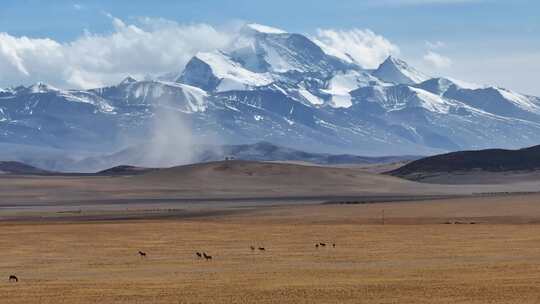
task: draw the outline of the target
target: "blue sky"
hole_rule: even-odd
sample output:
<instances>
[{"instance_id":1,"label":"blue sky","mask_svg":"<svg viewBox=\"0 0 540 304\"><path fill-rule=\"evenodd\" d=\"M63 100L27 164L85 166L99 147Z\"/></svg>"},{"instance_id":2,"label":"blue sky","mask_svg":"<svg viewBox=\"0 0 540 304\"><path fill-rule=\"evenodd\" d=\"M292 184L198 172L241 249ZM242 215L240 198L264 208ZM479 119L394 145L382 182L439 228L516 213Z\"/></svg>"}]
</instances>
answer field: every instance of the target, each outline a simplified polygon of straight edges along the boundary
<instances>
[{"instance_id":1,"label":"blue sky","mask_svg":"<svg viewBox=\"0 0 540 304\"><path fill-rule=\"evenodd\" d=\"M368 29L383 37L399 48L399 55L419 68L431 74L447 75L476 83L490 83L511 88L526 93L540 95L540 88L537 84L540 77L540 1L526 0L503 1L491 0L322 0L274 0L270 1L226 0L217 1L205 0L158 1L124 0L108 1L104 0L82 1L58 0L2 0L0 6L0 31L12 37L49 38L61 44L67 44L78 39L86 32L98 35L108 35L115 31L109 14L128 24L136 24L141 17L171 20L181 24L208 24L220 30L237 21L257 22L281 28L291 32L313 34L320 28L337 30ZM425 58L430 51L448 60L434 64ZM0 80L1 85L15 80Z\"/></svg>"}]
</instances>

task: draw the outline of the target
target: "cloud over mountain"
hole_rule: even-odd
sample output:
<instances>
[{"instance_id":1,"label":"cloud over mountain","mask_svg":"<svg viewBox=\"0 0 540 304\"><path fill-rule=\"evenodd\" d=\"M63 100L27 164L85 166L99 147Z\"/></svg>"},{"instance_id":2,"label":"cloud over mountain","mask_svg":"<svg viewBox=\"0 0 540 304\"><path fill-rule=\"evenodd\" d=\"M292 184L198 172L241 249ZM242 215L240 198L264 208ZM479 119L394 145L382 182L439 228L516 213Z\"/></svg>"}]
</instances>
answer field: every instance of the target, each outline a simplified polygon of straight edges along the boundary
<instances>
[{"instance_id":1,"label":"cloud over mountain","mask_svg":"<svg viewBox=\"0 0 540 304\"><path fill-rule=\"evenodd\" d=\"M366 68L376 68L386 58L391 55L395 55L399 54L399 48L381 35L377 35L373 31L369 30L354 29L348 30L324 29L318 29L316 37L313 40L329 53L342 59L354 60L357 63Z\"/></svg>"},{"instance_id":2,"label":"cloud over mountain","mask_svg":"<svg viewBox=\"0 0 540 304\"><path fill-rule=\"evenodd\" d=\"M449 58L433 51L429 51L424 55L423 59L429 64L437 68L449 68L452 64L452 60Z\"/></svg>"},{"instance_id":3,"label":"cloud over mountain","mask_svg":"<svg viewBox=\"0 0 540 304\"><path fill-rule=\"evenodd\" d=\"M220 30L206 24L191 24L185 25L161 19L142 19L136 24L128 24L117 18L111 17L114 28L112 32L105 34L95 34L87 32L72 42L60 43L51 39L40 39L13 36L7 33L0 33L0 67L3 72L0 76L0 85L16 85L44 81L63 87L89 88L112 83L130 74L142 77L148 74L156 74L181 69L196 52L222 48L229 43L233 36L230 31Z\"/></svg>"},{"instance_id":4,"label":"cloud over mountain","mask_svg":"<svg viewBox=\"0 0 540 304\"><path fill-rule=\"evenodd\" d=\"M40 80L63 88L92 88L116 83L127 75L132 75L140 79L148 75L155 76L173 71L180 71L195 53L225 49L242 34L239 30L240 25L234 25L217 27L203 23L193 24L180 24L170 20L150 18L141 18L133 23L129 23L109 15L114 29L110 33L99 34L86 32L71 42L62 43L49 38L34 38L13 36L8 33L0 33L0 87L34 83ZM316 42L323 45L337 55L356 62L365 67L374 68L388 56L399 52L398 47L383 37L369 30L354 29L346 31L331 29L319 29L315 38Z\"/></svg>"}]
</instances>

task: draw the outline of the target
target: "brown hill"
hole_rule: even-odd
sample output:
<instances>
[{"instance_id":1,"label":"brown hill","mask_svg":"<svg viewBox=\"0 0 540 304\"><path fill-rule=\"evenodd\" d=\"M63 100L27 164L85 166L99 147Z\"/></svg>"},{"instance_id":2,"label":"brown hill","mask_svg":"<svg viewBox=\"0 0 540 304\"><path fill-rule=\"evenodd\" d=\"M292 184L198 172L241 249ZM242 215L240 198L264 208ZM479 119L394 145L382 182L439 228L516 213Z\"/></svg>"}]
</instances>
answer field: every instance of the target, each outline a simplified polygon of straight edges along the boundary
<instances>
[{"instance_id":1,"label":"brown hill","mask_svg":"<svg viewBox=\"0 0 540 304\"><path fill-rule=\"evenodd\" d=\"M473 151L462 151L433 156L420 159L407 164L395 170L388 172L388 174L412 180L442 183L497 183L521 181L526 181L532 178L538 179L540 168L540 146L533 147L517 150L493 149Z\"/></svg>"},{"instance_id":2,"label":"brown hill","mask_svg":"<svg viewBox=\"0 0 540 304\"><path fill-rule=\"evenodd\" d=\"M30 175L43 174L47 174L51 173L51 172L34 167L20 162L12 161L0 161L0 174L9 174Z\"/></svg>"}]
</instances>

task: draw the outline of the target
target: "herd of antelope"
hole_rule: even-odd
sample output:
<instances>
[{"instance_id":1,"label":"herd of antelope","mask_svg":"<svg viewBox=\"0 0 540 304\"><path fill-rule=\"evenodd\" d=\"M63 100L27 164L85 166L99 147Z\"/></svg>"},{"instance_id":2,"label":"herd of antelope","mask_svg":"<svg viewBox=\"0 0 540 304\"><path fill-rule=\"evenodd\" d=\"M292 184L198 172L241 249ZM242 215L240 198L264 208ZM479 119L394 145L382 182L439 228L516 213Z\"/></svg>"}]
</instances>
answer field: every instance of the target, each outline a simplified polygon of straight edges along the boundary
<instances>
[{"instance_id":1,"label":"herd of antelope","mask_svg":"<svg viewBox=\"0 0 540 304\"><path fill-rule=\"evenodd\" d=\"M198 259L203 259L207 261L212 260L213 257L205 252L196 252L195 254ZM263 252L267 251L265 247L256 247L252 245L249 248L253 251L257 250ZM19 278L18 277L14 275L10 275L8 281L11 282L15 282L15 283L19 282ZM317 248L322 247L326 247L328 243L320 242L315 244L316 249ZM145 258L147 257L147 253L139 250L138 254L141 258ZM335 248L337 244L333 243L332 242L332 247Z\"/></svg>"}]
</instances>

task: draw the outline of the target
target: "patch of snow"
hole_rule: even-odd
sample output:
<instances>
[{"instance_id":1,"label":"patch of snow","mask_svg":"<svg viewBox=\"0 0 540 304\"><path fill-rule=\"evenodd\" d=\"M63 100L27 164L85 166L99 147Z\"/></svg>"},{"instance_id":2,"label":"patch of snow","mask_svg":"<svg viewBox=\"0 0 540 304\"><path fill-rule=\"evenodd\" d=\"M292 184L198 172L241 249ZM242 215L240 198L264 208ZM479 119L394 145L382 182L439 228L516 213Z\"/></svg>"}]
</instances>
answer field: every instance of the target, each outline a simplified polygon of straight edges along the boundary
<instances>
[{"instance_id":1,"label":"patch of snow","mask_svg":"<svg viewBox=\"0 0 540 304\"><path fill-rule=\"evenodd\" d=\"M96 106L103 112L109 112L109 113L114 111L114 107L111 106L108 102L101 98L97 96L91 95L86 96L85 97L86 93L75 95L76 92L83 93L79 91L73 91L71 92L63 92L59 95L66 99L67 101L74 102L91 104Z\"/></svg>"},{"instance_id":2,"label":"patch of snow","mask_svg":"<svg viewBox=\"0 0 540 304\"><path fill-rule=\"evenodd\" d=\"M152 84L152 90L151 95L156 98L160 96L164 93L166 89L179 89L187 103L188 109L187 113L200 112L204 112L207 108L207 100L208 94L203 90L199 88L192 86L184 84L173 82L154 81L152 82L148 82L148 84Z\"/></svg>"},{"instance_id":3,"label":"patch of snow","mask_svg":"<svg viewBox=\"0 0 540 304\"><path fill-rule=\"evenodd\" d=\"M279 55L277 51L273 48L266 48L266 53L265 60L271 67L274 72L282 73L293 70L296 68L289 63L289 62Z\"/></svg>"},{"instance_id":4,"label":"patch of snow","mask_svg":"<svg viewBox=\"0 0 540 304\"><path fill-rule=\"evenodd\" d=\"M295 122L287 118L284 118L285 121L290 125L294 125L295 123Z\"/></svg>"},{"instance_id":5,"label":"patch of snow","mask_svg":"<svg viewBox=\"0 0 540 304\"><path fill-rule=\"evenodd\" d=\"M540 113L540 107L536 104L531 101L528 97L502 88L494 88L507 100L508 100L517 106L525 110L536 113Z\"/></svg>"},{"instance_id":6,"label":"patch of snow","mask_svg":"<svg viewBox=\"0 0 540 304\"><path fill-rule=\"evenodd\" d=\"M350 92L358 87L358 72L353 71L348 73L339 73L334 76L330 81L328 89L323 91L332 95L331 106L336 107L340 107L347 108L352 105L352 99L349 93Z\"/></svg>"},{"instance_id":7,"label":"patch of snow","mask_svg":"<svg viewBox=\"0 0 540 304\"><path fill-rule=\"evenodd\" d=\"M60 91L59 89L52 86L48 84L40 82L37 83L29 87L30 91L33 93L46 93L52 91Z\"/></svg>"},{"instance_id":8,"label":"patch of snow","mask_svg":"<svg viewBox=\"0 0 540 304\"><path fill-rule=\"evenodd\" d=\"M224 53L216 51L217 52L210 52L200 53L195 56L201 60L208 64L216 77L222 79L217 89L217 91L241 90L248 89L255 87L267 85L273 82L272 76L267 73L256 73L246 69L239 63L232 60L229 56Z\"/></svg>"},{"instance_id":9,"label":"patch of snow","mask_svg":"<svg viewBox=\"0 0 540 304\"><path fill-rule=\"evenodd\" d=\"M236 112L241 112L239 109L227 103L223 105L225 106L225 107Z\"/></svg>"},{"instance_id":10,"label":"patch of snow","mask_svg":"<svg viewBox=\"0 0 540 304\"><path fill-rule=\"evenodd\" d=\"M376 78L365 72L361 72L352 70L345 72L339 72L329 81L328 88L320 91L331 95L332 97L331 101L329 105L336 108L347 108L352 106L352 99L350 92L361 87L365 87L374 85L385 85Z\"/></svg>"},{"instance_id":11,"label":"patch of snow","mask_svg":"<svg viewBox=\"0 0 540 304\"><path fill-rule=\"evenodd\" d=\"M258 115L254 115L254 120L256 121L260 121L264 119L262 116Z\"/></svg>"},{"instance_id":12,"label":"patch of snow","mask_svg":"<svg viewBox=\"0 0 540 304\"><path fill-rule=\"evenodd\" d=\"M341 95L332 95L332 101L331 106L335 107L336 108L347 108L351 106L352 106L352 99L350 95L351 94L345 94Z\"/></svg>"},{"instance_id":13,"label":"patch of snow","mask_svg":"<svg viewBox=\"0 0 540 304\"><path fill-rule=\"evenodd\" d=\"M175 84L182 87L184 95L192 112L204 112L207 108L207 103L206 101L208 96L206 92L202 89L187 85L183 84Z\"/></svg>"},{"instance_id":14,"label":"patch of snow","mask_svg":"<svg viewBox=\"0 0 540 304\"><path fill-rule=\"evenodd\" d=\"M420 106L432 112L448 114L450 108L450 104L438 95L429 92L418 88L409 87L412 91L416 93L416 95L420 101Z\"/></svg>"},{"instance_id":15,"label":"patch of snow","mask_svg":"<svg viewBox=\"0 0 540 304\"><path fill-rule=\"evenodd\" d=\"M286 91L278 85L274 83L272 86L272 88L273 88L285 95L288 95L287 91Z\"/></svg>"},{"instance_id":16,"label":"patch of snow","mask_svg":"<svg viewBox=\"0 0 540 304\"><path fill-rule=\"evenodd\" d=\"M306 99L307 101L313 105L320 105L324 104L324 100L314 95L307 90L303 88L302 87L299 91L300 95Z\"/></svg>"},{"instance_id":17,"label":"patch of snow","mask_svg":"<svg viewBox=\"0 0 540 304\"><path fill-rule=\"evenodd\" d=\"M317 118L316 123L324 127L331 129L336 130L338 129L336 125L333 124L321 119L318 119Z\"/></svg>"}]
</instances>

